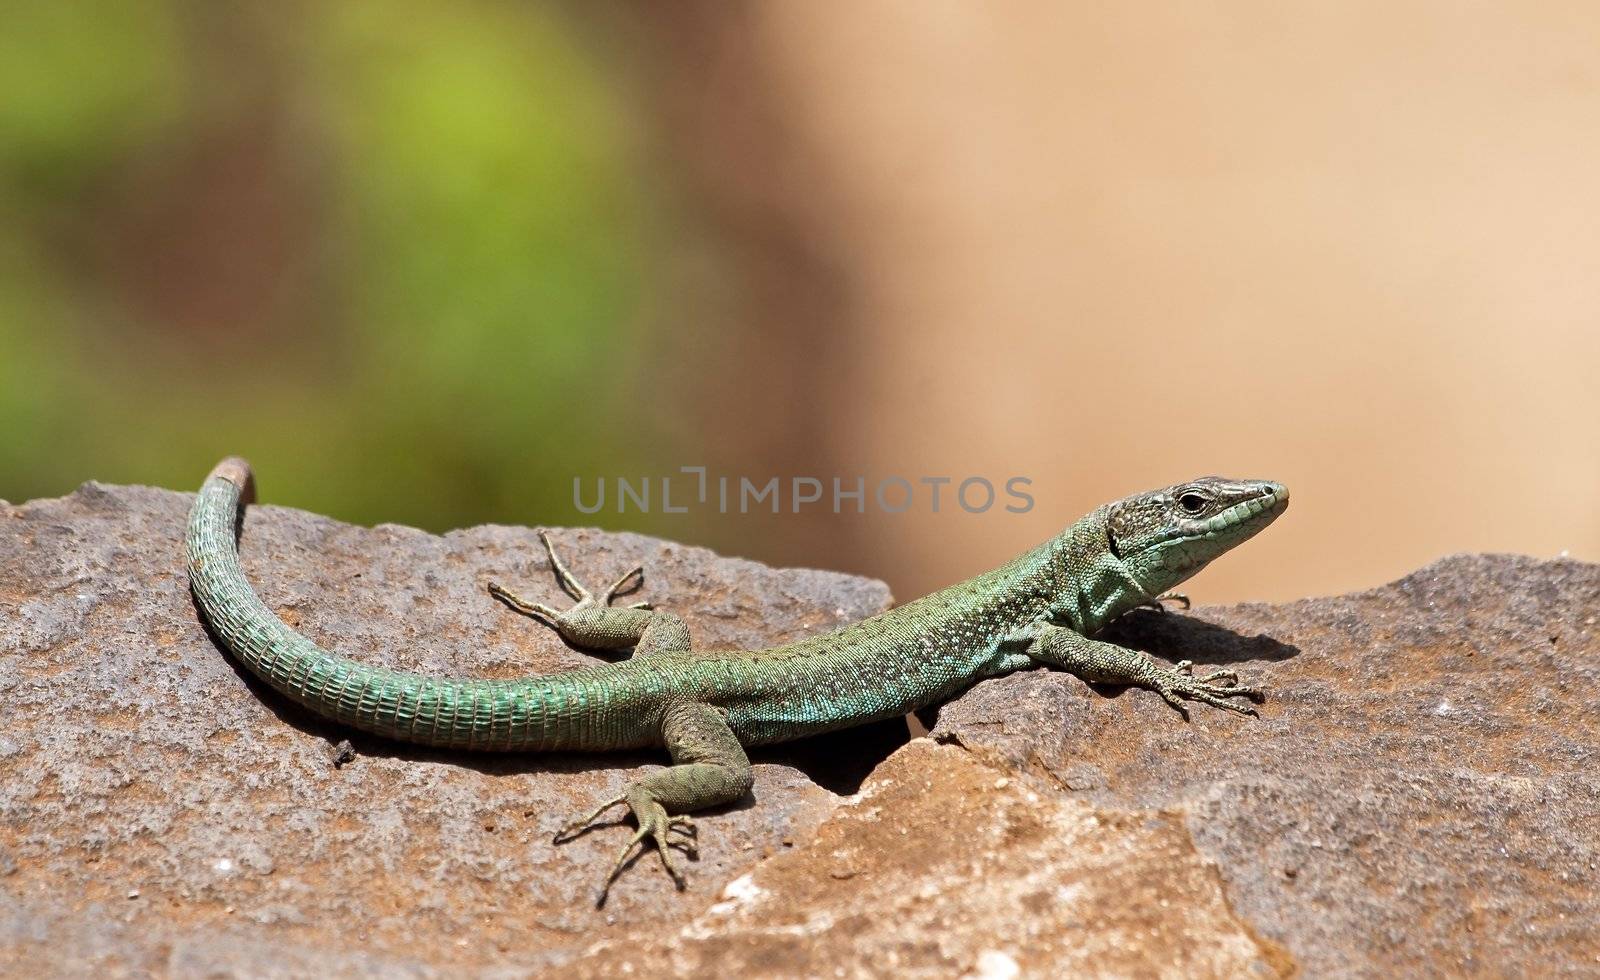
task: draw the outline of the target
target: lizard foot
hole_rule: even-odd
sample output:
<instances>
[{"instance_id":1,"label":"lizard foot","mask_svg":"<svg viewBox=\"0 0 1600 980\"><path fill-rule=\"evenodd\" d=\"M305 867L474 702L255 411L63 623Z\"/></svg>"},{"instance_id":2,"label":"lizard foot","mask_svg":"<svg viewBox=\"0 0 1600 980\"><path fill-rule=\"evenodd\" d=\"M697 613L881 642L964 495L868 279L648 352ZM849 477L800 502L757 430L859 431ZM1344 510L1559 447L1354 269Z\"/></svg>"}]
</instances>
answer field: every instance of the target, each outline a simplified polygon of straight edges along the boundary
<instances>
[{"instance_id":1,"label":"lizard foot","mask_svg":"<svg viewBox=\"0 0 1600 980\"><path fill-rule=\"evenodd\" d=\"M1190 597L1185 593L1169 592L1146 600L1141 606L1161 611L1166 611L1166 603L1170 602L1186 611L1192 608Z\"/></svg>"},{"instance_id":2,"label":"lizard foot","mask_svg":"<svg viewBox=\"0 0 1600 980\"><path fill-rule=\"evenodd\" d=\"M566 843L596 828L595 821L609 808L625 802L633 814L638 826L634 834L617 855L596 897L596 909L604 906L611 886L636 857L635 848L647 839L654 845L664 869L681 892L688 885L672 854L673 849L680 850L691 859L698 859L697 828L692 819L685 815L668 815L662 803L646 795L632 792L605 802L585 817L567 825L555 836L554 844ZM669 833L677 833L685 839L669 838Z\"/></svg>"},{"instance_id":3,"label":"lizard foot","mask_svg":"<svg viewBox=\"0 0 1600 980\"><path fill-rule=\"evenodd\" d=\"M637 566L627 571L599 595L594 594L575 577L557 554L547 533L541 530L539 534L559 583L564 591L577 602L569 609L562 611L542 603L527 601L497 582L490 582L487 587L490 594L518 612L536 619L559 631L564 619L569 619L578 613L607 608L615 598L635 592L643 586L644 574L642 566ZM634 602L623 608L634 610L650 610L650 602Z\"/></svg>"},{"instance_id":4,"label":"lizard foot","mask_svg":"<svg viewBox=\"0 0 1600 980\"><path fill-rule=\"evenodd\" d=\"M1242 697L1260 704L1264 699L1264 692L1259 688L1239 685L1237 672L1230 670L1218 670L1196 678L1193 661L1183 660L1169 668L1157 668L1146 682L1188 721L1189 715L1183 699L1193 700L1219 708L1253 716L1259 715L1254 707L1223 699L1233 697Z\"/></svg>"}]
</instances>

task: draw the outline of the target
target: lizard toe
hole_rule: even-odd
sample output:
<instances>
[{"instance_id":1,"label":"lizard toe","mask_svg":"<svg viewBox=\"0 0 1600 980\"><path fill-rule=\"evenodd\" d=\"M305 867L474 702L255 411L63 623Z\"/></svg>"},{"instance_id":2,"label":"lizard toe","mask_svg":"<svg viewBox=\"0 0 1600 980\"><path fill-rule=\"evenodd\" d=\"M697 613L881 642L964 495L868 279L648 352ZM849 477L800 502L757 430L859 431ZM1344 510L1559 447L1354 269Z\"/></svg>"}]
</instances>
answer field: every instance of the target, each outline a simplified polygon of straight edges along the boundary
<instances>
[{"instance_id":1,"label":"lizard toe","mask_svg":"<svg viewBox=\"0 0 1600 980\"><path fill-rule=\"evenodd\" d=\"M600 816L613 807L626 802L626 796L622 795L611 799L597 807L587 815L565 825L555 834L552 843L557 845L568 842L586 833Z\"/></svg>"}]
</instances>

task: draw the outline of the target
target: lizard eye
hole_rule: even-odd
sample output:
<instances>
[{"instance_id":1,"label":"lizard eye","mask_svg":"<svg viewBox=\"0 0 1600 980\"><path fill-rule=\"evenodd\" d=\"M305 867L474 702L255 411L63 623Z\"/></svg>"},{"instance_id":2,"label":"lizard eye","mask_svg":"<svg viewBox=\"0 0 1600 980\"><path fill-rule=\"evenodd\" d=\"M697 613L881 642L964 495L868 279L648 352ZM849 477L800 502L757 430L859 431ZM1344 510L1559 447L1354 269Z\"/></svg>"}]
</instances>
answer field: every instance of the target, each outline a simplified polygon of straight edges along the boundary
<instances>
[{"instance_id":1,"label":"lizard eye","mask_svg":"<svg viewBox=\"0 0 1600 980\"><path fill-rule=\"evenodd\" d=\"M1182 493L1178 499L1179 505L1184 512L1191 515L1197 515L1203 512L1207 503L1206 497L1194 492Z\"/></svg>"}]
</instances>

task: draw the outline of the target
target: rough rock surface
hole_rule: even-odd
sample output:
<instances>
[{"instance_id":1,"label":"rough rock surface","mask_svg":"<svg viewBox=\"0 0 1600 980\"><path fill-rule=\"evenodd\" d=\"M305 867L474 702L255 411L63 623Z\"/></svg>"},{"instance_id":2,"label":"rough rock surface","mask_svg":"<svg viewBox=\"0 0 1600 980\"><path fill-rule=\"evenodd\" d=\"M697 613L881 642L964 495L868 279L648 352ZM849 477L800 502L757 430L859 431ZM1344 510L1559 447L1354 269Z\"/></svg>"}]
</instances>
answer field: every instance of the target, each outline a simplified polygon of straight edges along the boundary
<instances>
[{"instance_id":1,"label":"rough rock surface","mask_svg":"<svg viewBox=\"0 0 1600 980\"><path fill-rule=\"evenodd\" d=\"M754 799L706 817L690 892L677 894L647 854L599 912L588 901L623 832L605 829L558 849L548 839L560 823L662 760L653 756L476 756L399 747L323 724L241 676L201 630L188 594L179 544L189 495L91 484L65 499L0 506L0 965L36 975L307 975L901 975L1316 976L1596 974L1600 958L1600 565L1490 556L1450 558L1383 588L1347 597L1127 617L1117 638L1165 656L1234 667L1272 692L1259 721L1196 706L1188 725L1149 691L1097 691L1066 675L1037 670L981 684L938 713L933 739L910 742L890 724L759 755ZM382 665L501 678L580 665L589 659L485 596L489 576L559 600L532 530L487 526L437 537L401 527L358 528L270 505L249 510L242 547L246 571L278 614L328 645ZM875 613L890 601L882 584L827 573L780 571L638 536L559 531L577 573L597 583L642 560L650 598L683 613L705 647L777 642ZM355 757L337 766L334 744L349 736Z\"/></svg>"},{"instance_id":2,"label":"rough rock surface","mask_svg":"<svg viewBox=\"0 0 1600 980\"><path fill-rule=\"evenodd\" d=\"M1034 790L956 748L918 738L879 766L856 796L834 813L803 846L775 856L725 888L723 899L670 938L602 944L577 965L576 975L602 977L669 972L678 976L1017 976L1274 976L1290 972L1283 951L1256 938L1228 906L1215 867L1201 858L1180 822L1166 815L1109 810Z\"/></svg>"},{"instance_id":3,"label":"rough rock surface","mask_svg":"<svg viewBox=\"0 0 1600 980\"><path fill-rule=\"evenodd\" d=\"M557 828L665 759L652 756L503 756L438 753L382 742L324 724L242 676L202 630L188 592L181 543L190 494L89 484L67 498L0 507L0 961L49 975L90 973L427 975L446 970L526 972L614 935L685 921L761 857L807 835L839 798L786 760L797 761L844 791L906 736L904 725L840 734L833 743L758 756L754 801L702 820L703 859L691 866L693 891L679 896L650 856L621 880L603 912L591 907L598 879L625 838L617 828L556 848L550 841ZM241 546L244 568L271 609L325 645L381 665L436 673L508 678L591 663L538 624L512 614L483 591L490 576L564 605L533 530L485 526L438 537L405 527L359 528L294 510L259 505L248 510ZM783 641L877 613L891 602L882 583L827 572L778 570L636 535L572 531L556 534L576 573L598 583L642 561L648 596L683 612L700 644L724 648ZM350 736L355 758L336 768L334 744ZM847 764L813 765L822 754Z\"/></svg>"},{"instance_id":4,"label":"rough rock surface","mask_svg":"<svg viewBox=\"0 0 1600 980\"><path fill-rule=\"evenodd\" d=\"M983 683L941 711L933 734L999 766L1020 769L1038 789L1107 806L1159 809L1180 814L1200 852L1219 866L1233 910L1312 976L1600 975L1600 564L1503 556L1459 556L1442 560L1382 588L1342 597L1198 610L1194 616L1136 612L1114 629L1120 640L1167 657L1227 666L1270 689L1259 721L1197 707L1188 726L1148 691L1098 693L1071 677L1034 671Z\"/></svg>"}]
</instances>

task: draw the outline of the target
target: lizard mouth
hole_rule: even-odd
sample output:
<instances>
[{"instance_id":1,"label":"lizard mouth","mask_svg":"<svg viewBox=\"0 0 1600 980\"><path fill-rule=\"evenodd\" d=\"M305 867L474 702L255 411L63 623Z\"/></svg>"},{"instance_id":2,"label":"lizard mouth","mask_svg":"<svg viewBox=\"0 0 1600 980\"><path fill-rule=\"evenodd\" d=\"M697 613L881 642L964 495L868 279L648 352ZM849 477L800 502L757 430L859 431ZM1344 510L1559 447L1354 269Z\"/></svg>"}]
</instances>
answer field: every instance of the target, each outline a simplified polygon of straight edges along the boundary
<instances>
[{"instance_id":1,"label":"lizard mouth","mask_svg":"<svg viewBox=\"0 0 1600 980\"><path fill-rule=\"evenodd\" d=\"M1255 492L1209 517L1185 522L1175 528L1165 541L1199 542L1226 537L1232 539L1251 536L1272 522L1286 510L1290 491L1280 483L1263 482L1255 486Z\"/></svg>"},{"instance_id":2,"label":"lizard mouth","mask_svg":"<svg viewBox=\"0 0 1600 980\"><path fill-rule=\"evenodd\" d=\"M1126 561L1146 552L1163 556L1156 564L1192 564L1209 560L1255 534L1275 520L1287 507L1290 491L1280 483L1264 480L1236 480L1205 476L1197 481L1129 498L1114 505L1107 519L1107 542L1111 556Z\"/></svg>"},{"instance_id":3,"label":"lizard mouth","mask_svg":"<svg viewBox=\"0 0 1600 980\"><path fill-rule=\"evenodd\" d=\"M1279 483L1263 483L1261 495L1241 501L1202 522L1205 534L1210 535L1223 532L1249 522L1259 521L1263 526L1273 520L1286 509L1289 497L1288 489Z\"/></svg>"}]
</instances>

